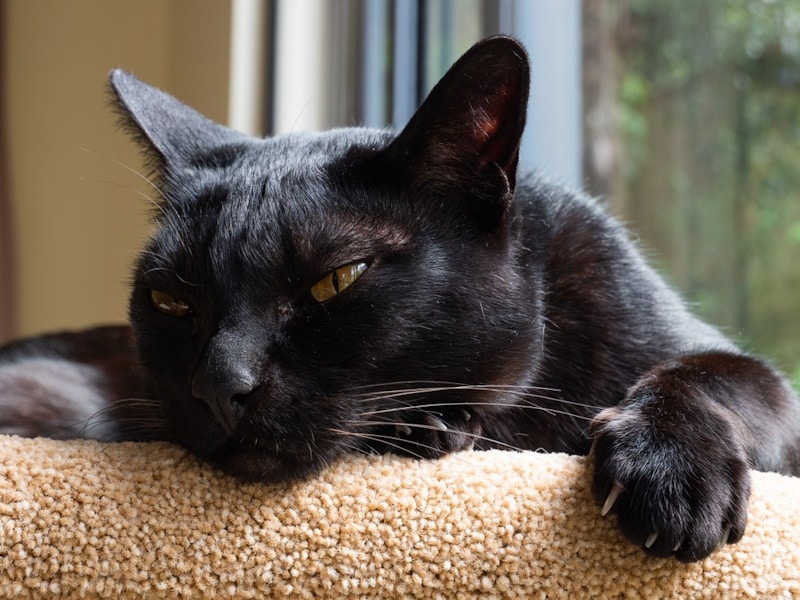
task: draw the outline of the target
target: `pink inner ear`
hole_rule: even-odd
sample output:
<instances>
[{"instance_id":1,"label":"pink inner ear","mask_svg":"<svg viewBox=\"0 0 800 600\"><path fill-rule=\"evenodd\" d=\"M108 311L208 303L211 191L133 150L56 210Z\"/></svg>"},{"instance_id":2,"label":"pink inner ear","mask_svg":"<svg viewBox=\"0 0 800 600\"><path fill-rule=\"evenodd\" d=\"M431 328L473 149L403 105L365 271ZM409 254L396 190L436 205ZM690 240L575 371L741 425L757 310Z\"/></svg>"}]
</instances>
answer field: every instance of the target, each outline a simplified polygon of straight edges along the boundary
<instances>
[{"instance_id":1,"label":"pink inner ear","mask_svg":"<svg viewBox=\"0 0 800 600\"><path fill-rule=\"evenodd\" d=\"M503 111L497 109L499 104L505 104L510 91L508 86L504 85L497 90L493 96L489 97L485 100L485 106L494 110L488 110L483 106L471 106L472 110L473 129L475 138L484 142L490 140L498 131L500 124L499 116Z\"/></svg>"},{"instance_id":2,"label":"pink inner ear","mask_svg":"<svg viewBox=\"0 0 800 600\"><path fill-rule=\"evenodd\" d=\"M472 118L474 135L475 139L484 142L492 138L497 131L499 124L496 114L491 113L482 106L472 106Z\"/></svg>"},{"instance_id":3,"label":"pink inner ear","mask_svg":"<svg viewBox=\"0 0 800 600\"><path fill-rule=\"evenodd\" d=\"M475 137L482 141L486 141L492 138L498 129L498 120L488 113L482 108L473 109L473 121Z\"/></svg>"}]
</instances>

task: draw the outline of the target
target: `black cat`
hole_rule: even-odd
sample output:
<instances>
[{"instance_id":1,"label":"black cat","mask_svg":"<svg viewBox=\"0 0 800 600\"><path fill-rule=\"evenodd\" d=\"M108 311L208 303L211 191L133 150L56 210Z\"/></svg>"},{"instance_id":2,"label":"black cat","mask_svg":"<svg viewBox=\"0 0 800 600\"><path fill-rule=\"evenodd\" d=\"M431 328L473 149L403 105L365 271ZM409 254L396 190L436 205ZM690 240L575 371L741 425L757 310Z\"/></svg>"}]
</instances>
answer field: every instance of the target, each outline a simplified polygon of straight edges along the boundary
<instances>
[{"instance_id":1,"label":"black cat","mask_svg":"<svg viewBox=\"0 0 800 600\"><path fill-rule=\"evenodd\" d=\"M111 328L20 342L0 351L0 419L12 433L73 436L97 426L105 439L166 439L176 441L231 473L250 479L273 481L308 476L348 452L393 452L432 458L469 447L535 449L595 455L594 490L603 513L615 512L626 536L652 554L693 561L744 535L750 468L800 474L800 414L797 398L784 379L761 361L745 355L716 330L692 317L679 299L644 262L622 228L591 199L516 169L530 81L526 51L512 39L497 36L477 44L451 68L400 134L354 128L256 140L213 123L170 96L117 69L110 80L126 122L153 162L158 228L137 262L130 304L131 329ZM90 420L100 401L108 406Z\"/></svg>"}]
</instances>

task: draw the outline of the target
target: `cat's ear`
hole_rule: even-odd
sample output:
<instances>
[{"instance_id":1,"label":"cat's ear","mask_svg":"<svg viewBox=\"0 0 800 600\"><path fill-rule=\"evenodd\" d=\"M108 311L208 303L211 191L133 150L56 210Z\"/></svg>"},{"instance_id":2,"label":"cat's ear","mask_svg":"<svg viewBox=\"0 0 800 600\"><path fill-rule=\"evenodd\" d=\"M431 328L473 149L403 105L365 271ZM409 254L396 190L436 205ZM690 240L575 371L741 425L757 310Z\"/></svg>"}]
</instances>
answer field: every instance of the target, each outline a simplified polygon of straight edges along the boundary
<instances>
[{"instance_id":1,"label":"cat's ear","mask_svg":"<svg viewBox=\"0 0 800 600\"><path fill-rule=\"evenodd\" d=\"M246 139L244 134L215 123L167 93L144 82L122 69L115 69L109 76L110 86L123 120L158 166L180 167L189 165L199 155L206 154L217 147Z\"/></svg>"},{"instance_id":2,"label":"cat's ear","mask_svg":"<svg viewBox=\"0 0 800 600\"><path fill-rule=\"evenodd\" d=\"M508 195L514 190L521 138L525 125L530 77L529 61L525 50L515 39L497 35L477 43L458 60L435 86L391 147L409 166L409 176L417 185L447 188L452 185L470 185L476 177L507 187Z\"/></svg>"}]
</instances>

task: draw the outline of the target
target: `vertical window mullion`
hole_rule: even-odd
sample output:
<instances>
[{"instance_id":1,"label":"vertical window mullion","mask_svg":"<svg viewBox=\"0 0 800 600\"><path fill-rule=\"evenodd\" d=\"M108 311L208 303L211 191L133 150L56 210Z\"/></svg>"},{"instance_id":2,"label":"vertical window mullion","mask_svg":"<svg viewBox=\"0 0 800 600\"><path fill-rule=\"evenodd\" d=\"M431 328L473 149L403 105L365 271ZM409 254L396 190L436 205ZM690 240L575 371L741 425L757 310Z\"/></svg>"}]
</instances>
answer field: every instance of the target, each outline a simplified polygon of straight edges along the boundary
<instances>
[{"instance_id":1,"label":"vertical window mullion","mask_svg":"<svg viewBox=\"0 0 800 600\"><path fill-rule=\"evenodd\" d=\"M389 123L388 114L388 90L390 81L388 77L388 50L389 4L388 0L365 0L363 7L363 47L361 77L361 120L364 125L370 127L383 128Z\"/></svg>"},{"instance_id":2,"label":"vertical window mullion","mask_svg":"<svg viewBox=\"0 0 800 600\"><path fill-rule=\"evenodd\" d=\"M500 32L511 34L521 40L528 50L532 69L531 91L526 130L521 147L521 163L548 172L569 183L578 186L582 185L582 77L581 0L489 0L497 12L496 21Z\"/></svg>"},{"instance_id":3,"label":"vertical window mullion","mask_svg":"<svg viewBox=\"0 0 800 600\"><path fill-rule=\"evenodd\" d=\"M394 128L401 129L408 121L417 107L419 86L418 60L419 40L419 3L415 0L395 0L394 5L392 103L392 124Z\"/></svg>"}]
</instances>

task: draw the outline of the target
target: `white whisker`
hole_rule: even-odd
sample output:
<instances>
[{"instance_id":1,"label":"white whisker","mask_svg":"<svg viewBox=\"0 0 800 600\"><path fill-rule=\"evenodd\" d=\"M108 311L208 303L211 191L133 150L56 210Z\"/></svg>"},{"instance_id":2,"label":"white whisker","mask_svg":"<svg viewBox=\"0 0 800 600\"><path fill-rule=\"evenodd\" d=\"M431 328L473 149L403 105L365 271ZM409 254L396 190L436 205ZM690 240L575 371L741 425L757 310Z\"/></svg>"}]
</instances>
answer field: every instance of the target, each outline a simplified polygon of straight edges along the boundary
<instances>
[{"instance_id":1,"label":"white whisker","mask_svg":"<svg viewBox=\"0 0 800 600\"><path fill-rule=\"evenodd\" d=\"M364 416L374 416L384 414L392 414L404 411L410 411L419 410L424 411L428 409L458 407L458 406L469 407L474 407L483 406L488 407L517 408L567 416L580 420L591 421L593 417L589 417L563 410L547 407L539 406L527 403L508 403L486 402L443 402L439 403L409 404L408 405L377 409L360 413ZM598 412L602 407L594 407Z\"/></svg>"},{"instance_id":2,"label":"white whisker","mask_svg":"<svg viewBox=\"0 0 800 600\"><path fill-rule=\"evenodd\" d=\"M447 382L440 382L410 381L408 382L396 382L389 384L380 384L363 386L351 389L355 391L381 387L394 386L393 388L371 392L356 393L351 396L357 398L375 399L379 398L386 399L392 399L405 396L454 391L482 391L504 393L511 393L518 396L529 398L533 398L551 401L566 405L592 409L598 408L593 405L565 399L555 396L535 393L531 390L546 392L559 392L559 389L506 384L462 384ZM432 384L427 387L405 388L398 388L397 385L420 384Z\"/></svg>"},{"instance_id":3,"label":"white whisker","mask_svg":"<svg viewBox=\"0 0 800 600\"><path fill-rule=\"evenodd\" d=\"M435 452L439 452L436 448L411 440L404 440L398 437L373 433L353 432L337 429L328 429L328 431L339 435L373 442L377 442L394 448L404 454L408 454L421 460L425 458L424 456L416 453L401 445L390 440L412 444L418 447L429 449Z\"/></svg>"},{"instance_id":4,"label":"white whisker","mask_svg":"<svg viewBox=\"0 0 800 600\"><path fill-rule=\"evenodd\" d=\"M111 440L115 439L121 431L129 433L140 433L149 438L156 437L161 433L164 437L168 433L166 423L160 416L160 403L156 400L144 398L126 398L112 401L86 419L74 425L81 431L81 437L96 437L90 435L92 428L98 428L110 424L116 426L114 432L98 437L98 439ZM140 413L127 414L131 409L138 409ZM126 412L115 412L127 410Z\"/></svg>"},{"instance_id":5,"label":"white whisker","mask_svg":"<svg viewBox=\"0 0 800 600\"><path fill-rule=\"evenodd\" d=\"M100 156L111 163L128 171L145 183L150 186L165 200L166 196L160 188L149 178L144 175L136 169L116 159L105 156L84 147L78 147L78 149L86 153L96 156Z\"/></svg>"},{"instance_id":6,"label":"white whisker","mask_svg":"<svg viewBox=\"0 0 800 600\"><path fill-rule=\"evenodd\" d=\"M394 387L412 385L424 386L424 385L460 387L474 387L486 386L525 390L534 389L542 391L560 392L560 389L556 388L545 387L514 384L466 384L462 382L453 382L441 380L400 380L384 383L366 384L350 388L346 391L370 390L368 389Z\"/></svg>"},{"instance_id":7,"label":"white whisker","mask_svg":"<svg viewBox=\"0 0 800 600\"><path fill-rule=\"evenodd\" d=\"M417 429L441 431L438 427L425 424L403 422L399 423L380 421L373 421L353 420L345 423L353 426L383 426L392 425L406 427L410 430ZM459 430L452 430L457 434L465 436L474 440L483 441L509 450L522 451L523 448L506 443L499 440L478 434ZM397 437L396 439L404 440L406 439Z\"/></svg>"}]
</instances>

